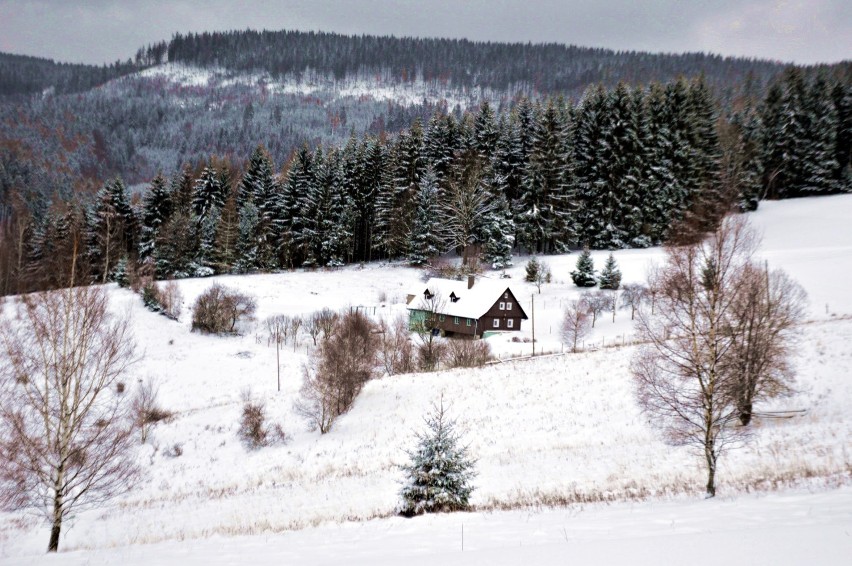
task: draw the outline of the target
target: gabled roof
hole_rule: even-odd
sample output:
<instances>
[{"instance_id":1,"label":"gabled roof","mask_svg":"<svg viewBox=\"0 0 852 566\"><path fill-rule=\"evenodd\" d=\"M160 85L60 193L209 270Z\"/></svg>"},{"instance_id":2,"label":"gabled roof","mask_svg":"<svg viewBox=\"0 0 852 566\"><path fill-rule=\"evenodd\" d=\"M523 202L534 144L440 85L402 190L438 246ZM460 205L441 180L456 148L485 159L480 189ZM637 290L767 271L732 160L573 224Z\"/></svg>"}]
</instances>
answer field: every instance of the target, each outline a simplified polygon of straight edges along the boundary
<instances>
[{"instance_id":1,"label":"gabled roof","mask_svg":"<svg viewBox=\"0 0 852 566\"><path fill-rule=\"evenodd\" d=\"M425 302L425 293L438 296L439 302L436 310L441 314L476 319L482 317L502 296L506 290L511 291L511 286L504 281L492 279L477 278L472 288L468 289L468 280L461 281L437 278L433 278L408 291L414 297L408 305L407 309L417 309L432 308ZM518 306L523 314L523 318L528 318L519 303ZM451 295L457 297L455 301L451 300ZM512 293L517 302L517 294Z\"/></svg>"}]
</instances>

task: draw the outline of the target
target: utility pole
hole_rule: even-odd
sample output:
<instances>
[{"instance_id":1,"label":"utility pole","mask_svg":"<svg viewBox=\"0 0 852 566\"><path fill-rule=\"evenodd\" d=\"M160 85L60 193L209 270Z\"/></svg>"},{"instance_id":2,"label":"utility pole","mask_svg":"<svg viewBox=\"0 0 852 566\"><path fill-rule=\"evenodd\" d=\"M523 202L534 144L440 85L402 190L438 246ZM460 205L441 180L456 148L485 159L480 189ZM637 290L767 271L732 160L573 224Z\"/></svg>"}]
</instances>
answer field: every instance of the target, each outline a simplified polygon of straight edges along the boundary
<instances>
[{"instance_id":1,"label":"utility pole","mask_svg":"<svg viewBox=\"0 0 852 566\"><path fill-rule=\"evenodd\" d=\"M531 312L532 334L532 356L535 357L535 322L534 299L534 295L531 295Z\"/></svg>"}]
</instances>

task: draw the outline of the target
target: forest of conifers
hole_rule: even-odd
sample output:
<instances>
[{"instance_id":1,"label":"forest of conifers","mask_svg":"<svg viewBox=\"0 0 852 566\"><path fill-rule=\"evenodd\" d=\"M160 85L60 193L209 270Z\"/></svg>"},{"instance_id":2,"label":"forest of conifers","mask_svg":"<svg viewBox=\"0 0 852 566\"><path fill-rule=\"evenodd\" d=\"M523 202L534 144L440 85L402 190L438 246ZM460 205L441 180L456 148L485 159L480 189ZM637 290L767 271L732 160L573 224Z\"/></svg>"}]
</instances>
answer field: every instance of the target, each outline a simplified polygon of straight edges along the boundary
<instances>
[{"instance_id":1,"label":"forest of conifers","mask_svg":"<svg viewBox=\"0 0 852 566\"><path fill-rule=\"evenodd\" d=\"M141 269L162 278L263 271L301 267L328 267L377 259L403 259L417 266L448 251L481 254L482 263L497 268L510 263L513 252L553 253L584 247L607 249L650 246L664 241L687 240L710 228L727 210L755 208L760 199L826 194L851 190L852 85L845 69L788 69L774 80L733 82L727 94L721 95L719 77L675 78L633 86L605 81L587 88L577 104L564 95L519 97L495 108L486 101L469 112L423 107L411 114L412 125L393 135L363 127L342 143L303 145L286 159L269 152L266 138L255 139L250 156L214 152L156 176L143 192L132 195L118 177L104 182L94 196L71 190L34 207L20 187L5 186L0 253L0 293L7 294L74 283L107 281ZM255 58L254 34L230 34L212 50L202 36L176 37L171 43L139 51L137 65L157 64L166 52L170 60L251 68L267 64L269 72L293 72L294 66L280 57ZM320 63L332 69L342 59L363 66L374 60L382 38L359 38L364 43L355 62L329 50ZM475 44L499 61L503 51L516 55L526 47ZM508 71L504 78L475 76L495 88L522 79ZM449 56L460 42L437 43L433 53ZM449 81L465 81L461 66L444 69ZM249 42L233 52L246 55L226 59L228 41ZM552 74L549 91L574 88ZM387 67L409 68L403 51ZM541 46L541 53L575 48Z\"/></svg>"}]
</instances>

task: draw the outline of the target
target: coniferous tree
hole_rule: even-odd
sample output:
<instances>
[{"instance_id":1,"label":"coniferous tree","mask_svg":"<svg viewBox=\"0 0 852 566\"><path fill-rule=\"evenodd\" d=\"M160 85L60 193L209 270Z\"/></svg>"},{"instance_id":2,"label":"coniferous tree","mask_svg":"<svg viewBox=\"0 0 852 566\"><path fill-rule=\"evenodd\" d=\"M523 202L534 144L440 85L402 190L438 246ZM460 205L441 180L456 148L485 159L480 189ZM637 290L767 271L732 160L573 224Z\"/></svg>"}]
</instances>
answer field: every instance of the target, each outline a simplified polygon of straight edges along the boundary
<instances>
[{"instance_id":1,"label":"coniferous tree","mask_svg":"<svg viewBox=\"0 0 852 566\"><path fill-rule=\"evenodd\" d=\"M835 160L837 167L835 175L838 190L846 192L852 191L852 85L838 80L832 89L832 96L837 117L836 126L836 138Z\"/></svg>"},{"instance_id":2,"label":"coniferous tree","mask_svg":"<svg viewBox=\"0 0 852 566\"><path fill-rule=\"evenodd\" d=\"M769 89L759 111L762 126L761 133L761 147L760 156L763 167L762 186L762 193L764 197L773 199L781 197L784 192L782 185L783 179L784 158L786 141L784 131L784 110L782 105L783 91L780 82L776 82Z\"/></svg>"},{"instance_id":3,"label":"coniferous tree","mask_svg":"<svg viewBox=\"0 0 852 566\"><path fill-rule=\"evenodd\" d=\"M474 488L471 483L475 475L474 469L475 461L471 458L467 447L462 444L462 440L455 420L450 418L443 404L443 398L425 418L427 430L422 433L416 433L417 447L407 453L410 459L410 463L402 467L406 478L400 493L401 500L400 513L407 516L419 515L424 513L462 511L469 509L469 500Z\"/></svg>"},{"instance_id":4,"label":"coniferous tree","mask_svg":"<svg viewBox=\"0 0 852 566\"><path fill-rule=\"evenodd\" d=\"M721 157L721 151L716 126L718 118L713 98L704 80L700 77L689 85L684 136L688 141L691 158L685 172L684 184L687 188L682 229L692 230L698 238L707 231L714 229L723 216L730 211L731 199L722 191L719 165Z\"/></svg>"},{"instance_id":5,"label":"coniferous tree","mask_svg":"<svg viewBox=\"0 0 852 566\"><path fill-rule=\"evenodd\" d=\"M215 246L216 232L220 221L220 217L226 195L226 188L222 186L219 172L211 166L204 169L195 184L192 204L198 242L198 252L194 260L197 265L196 276L207 276L215 273Z\"/></svg>"},{"instance_id":6,"label":"coniferous tree","mask_svg":"<svg viewBox=\"0 0 852 566\"><path fill-rule=\"evenodd\" d=\"M575 200L569 190L569 184L566 179L568 172L564 147L564 127L556 107L551 101L539 114L534 131L533 145L526 171L523 191L520 197L517 209L516 223L521 244L533 252L549 253L563 251L577 239L572 214Z\"/></svg>"},{"instance_id":7,"label":"coniferous tree","mask_svg":"<svg viewBox=\"0 0 852 566\"><path fill-rule=\"evenodd\" d=\"M273 173L273 166L269 154L261 145L254 150L239 186L236 198L239 217L239 238L237 246L239 253L238 269L242 271L267 270L276 268L283 244L282 240L288 232L287 228L292 226L292 216L287 217L286 212L293 214L295 210L293 203L287 211ZM290 224L285 227L285 218L290 219Z\"/></svg>"},{"instance_id":8,"label":"coniferous tree","mask_svg":"<svg viewBox=\"0 0 852 566\"><path fill-rule=\"evenodd\" d=\"M128 201L124 184L117 179L105 184L96 196L95 202L88 215L87 227L88 257L94 279L103 282L107 281L119 258L133 250L134 243L135 217Z\"/></svg>"},{"instance_id":9,"label":"coniferous tree","mask_svg":"<svg viewBox=\"0 0 852 566\"><path fill-rule=\"evenodd\" d=\"M592 287L597 284L597 280L595 273L593 260L588 249L584 249L576 262L576 269L570 274L574 284L579 287Z\"/></svg>"},{"instance_id":10,"label":"coniferous tree","mask_svg":"<svg viewBox=\"0 0 852 566\"><path fill-rule=\"evenodd\" d=\"M811 85L805 101L808 137L803 147L802 166L802 192L806 194L826 194L835 192L837 188L836 172L838 167L836 159L838 117L826 77L821 73Z\"/></svg>"},{"instance_id":11,"label":"coniferous tree","mask_svg":"<svg viewBox=\"0 0 852 566\"><path fill-rule=\"evenodd\" d=\"M622 275L618 267L613 254L609 254L599 278L599 286L601 289L618 290L621 284Z\"/></svg>"},{"instance_id":12,"label":"coniferous tree","mask_svg":"<svg viewBox=\"0 0 852 566\"><path fill-rule=\"evenodd\" d=\"M407 252L410 233L420 181L425 167L422 157L422 147L423 135L419 122L415 122L411 130L400 135L392 150L392 163L389 170L393 173L392 181L383 187L383 191L377 202L377 228L379 232L380 244L392 257L397 257Z\"/></svg>"},{"instance_id":13,"label":"coniferous tree","mask_svg":"<svg viewBox=\"0 0 852 566\"><path fill-rule=\"evenodd\" d=\"M536 256L532 256L528 261L525 267L525 281L530 282L534 282L538 276L541 269L541 264Z\"/></svg>"},{"instance_id":14,"label":"coniferous tree","mask_svg":"<svg viewBox=\"0 0 852 566\"><path fill-rule=\"evenodd\" d=\"M424 265L431 259L443 253L446 243L446 237L443 233L438 198L438 189L436 173L431 168L427 168L421 180L416 211L412 228L408 256L409 264L417 266Z\"/></svg>"},{"instance_id":15,"label":"coniferous tree","mask_svg":"<svg viewBox=\"0 0 852 566\"><path fill-rule=\"evenodd\" d=\"M231 191L224 204L220 213L215 235L212 258L213 262L213 267L216 273L229 273L238 263L238 243L240 232L239 214L236 203L236 193Z\"/></svg>"},{"instance_id":16,"label":"coniferous tree","mask_svg":"<svg viewBox=\"0 0 852 566\"><path fill-rule=\"evenodd\" d=\"M172 196L166 185L166 179L159 173L152 181L150 188L143 201L142 224L140 234L139 255L140 263L154 255L155 245L160 229L171 217L173 205Z\"/></svg>"},{"instance_id":17,"label":"coniferous tree","mask_svg":"<svg viewBox=\"0 0 852 566\"><path fill-rule=\"evenodd\" d=\"M494 269L505 269L513 264L512 253L515 242L515 228L513 215L506 198L505 179L492 167L489 171L485 181L492 203L492 209L484 218L479 238L482 243L483 261Z\"/></svg>"},{"instance_id":18,"label":"coniferous tree","mask_svg":"<svg viewBox=\"0 0 852 566\"><path fill-rule=\"evenodd\" d=\"M494 155L498 141L499 133L494 113L486 99L481 105L474 121L473 142L475 150L484 161L490 161Z\"/></svg>"}]
</instances>

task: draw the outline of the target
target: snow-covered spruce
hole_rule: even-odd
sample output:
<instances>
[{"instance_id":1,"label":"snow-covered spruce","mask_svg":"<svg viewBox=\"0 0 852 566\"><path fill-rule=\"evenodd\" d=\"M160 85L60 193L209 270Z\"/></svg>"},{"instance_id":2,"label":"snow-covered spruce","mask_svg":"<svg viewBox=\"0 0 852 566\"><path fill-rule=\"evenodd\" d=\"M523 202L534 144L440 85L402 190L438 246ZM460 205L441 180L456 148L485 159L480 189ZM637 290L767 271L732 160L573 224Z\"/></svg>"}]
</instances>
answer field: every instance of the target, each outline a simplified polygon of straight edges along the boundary
<instances>
[{"instance_id":1,"label":"snow-covered spruce","mask_svg":"<svg viewBox=\"0 0 852 566\"><path fill-rule=\"evenodd\" d=\"M433 406L432 410L424 419L429 430L424 433L417 433L418 445L416 450L408 452L411 463L402 467L408 476L400 492L401 499L400 514L407 516L419 515L425 513L463 511L469 509L469 499L473 489L471 482L475 475L474 467L475 461L471 459L466 446L462 445L460 435L456 429L456 421L448 416L442 397L440 402Z\"/></svg>"}]
</instances>

